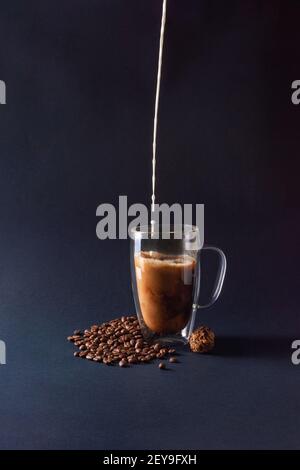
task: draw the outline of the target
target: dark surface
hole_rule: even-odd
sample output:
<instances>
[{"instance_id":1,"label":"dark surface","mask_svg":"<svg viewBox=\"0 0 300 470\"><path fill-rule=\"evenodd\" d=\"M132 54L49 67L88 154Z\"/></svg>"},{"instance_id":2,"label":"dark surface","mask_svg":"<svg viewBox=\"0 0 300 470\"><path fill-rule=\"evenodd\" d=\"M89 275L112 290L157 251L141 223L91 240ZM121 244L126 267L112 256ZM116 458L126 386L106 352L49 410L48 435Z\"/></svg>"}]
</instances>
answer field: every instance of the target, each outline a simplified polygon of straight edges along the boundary
<instances>
[{"instance_id":1,"label":"dark surface","mask_svg":"<svg viewBox=\"0 0 300 470\"><path fill-rule=\"evenodd\" d=\"M104 202L116 203L118 195L128 194L129 203L150 201L151 133L161 2L132 0L71 1L2 1L0 7L0 78L7 83L7 106L0 106L0 176L1 219L0 242L0 339L7 343L7 365L0 367L0 448L66 449L300 448L300 367L291 365L291 341L300 338L299 317L299 236L298 161L300 108L291 104L291 82L300 78L299 25L300 4L295 1L208 1L188 0L188 8L179 0L169 1L161 103L158 164L158 202L205 203L205 237L207 242L221 246L228 256L228 274L220 302L197 319L216 330L217 346L212 355L200 356L185 351L169 371L160 371L155 364L124 369L103 366L74 358L65 337L74 330L134 311L130 285L128 241L97 241L95 207ZM207 279L213 271L206 269Z\"/></svg>"}]
</instances>

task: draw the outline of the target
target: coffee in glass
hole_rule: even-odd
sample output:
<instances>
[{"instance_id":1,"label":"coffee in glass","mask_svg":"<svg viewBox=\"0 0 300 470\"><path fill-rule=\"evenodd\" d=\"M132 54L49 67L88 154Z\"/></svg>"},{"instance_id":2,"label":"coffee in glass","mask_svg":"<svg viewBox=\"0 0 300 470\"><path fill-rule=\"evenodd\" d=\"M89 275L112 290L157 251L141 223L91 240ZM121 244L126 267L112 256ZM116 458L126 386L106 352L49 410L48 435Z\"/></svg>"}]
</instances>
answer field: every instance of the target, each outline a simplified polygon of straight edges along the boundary
<instances>
[{"instance_id":1,"label":"coffee in glass","mask_svg":"<svg viewBox=\"0 0 300 470\"><path fill-rule=\"evenodd\" d=\"M186 342L193 329L195 314L198 308L208 306L215 302L221 291L226 269L226 259L224 253L216 247L201 247L198 228L194 226L184 226L168 228L161 226L153 231L153 227L144 227L132 229L132 249L131 258L133 290L136 308L142 331L145 337L170 342L180 340ZM200 286L200 250L213 250L218 254L220 259L219 272L211 301L205 306L198 305L198 301Z\"/></svg>"}]
</instances>

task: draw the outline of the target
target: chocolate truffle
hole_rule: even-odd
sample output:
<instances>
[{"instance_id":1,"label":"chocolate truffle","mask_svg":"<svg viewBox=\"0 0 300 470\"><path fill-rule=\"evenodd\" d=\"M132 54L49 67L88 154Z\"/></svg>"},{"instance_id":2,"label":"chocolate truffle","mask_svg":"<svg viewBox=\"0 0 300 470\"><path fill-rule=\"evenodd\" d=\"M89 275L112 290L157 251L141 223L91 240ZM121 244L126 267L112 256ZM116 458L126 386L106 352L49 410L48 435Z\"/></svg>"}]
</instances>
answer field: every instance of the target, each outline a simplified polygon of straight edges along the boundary
<instances>
[{"instance_id":1,"label":"chocolate truffle","mask_svg":"<svg viewBox=\"0 0 300 470\"><path fill-rule=\"evenodd\" d=\"M190 347L193 352L204 353L209 351L213 349L215 341L215 335L213 331L209 328L205 326L201 326L192 333L189 340Z\"/></svg>"}]
</instances>

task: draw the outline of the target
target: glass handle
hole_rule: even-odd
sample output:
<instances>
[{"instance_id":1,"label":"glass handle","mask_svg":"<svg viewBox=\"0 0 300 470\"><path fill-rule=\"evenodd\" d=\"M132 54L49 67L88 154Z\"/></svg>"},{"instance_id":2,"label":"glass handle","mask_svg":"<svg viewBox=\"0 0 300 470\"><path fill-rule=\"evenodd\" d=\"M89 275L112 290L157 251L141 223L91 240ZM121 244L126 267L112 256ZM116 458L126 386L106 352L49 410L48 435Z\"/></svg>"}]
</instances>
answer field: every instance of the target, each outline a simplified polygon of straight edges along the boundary
<instances>
[{"instance_id":1,"label":"glass handle","mask_svg":"<svg viewBox=\"0 0 300 470\"><path fill-rule=\"evenodd\" d=\"M217 253L219 257L219 263L218 272L215 283L211 298L211 300L207 303L203 305L197 304L197 308L205 308L209 307L215 303L219 296L221 292L226 272L227 264L226 256L222 250L216 247L208 246L203 246L201 250L208 250L213 251ZM200 264L202 263L199 263L199 270L200 268Z\"/></svg>"}]
</instances>

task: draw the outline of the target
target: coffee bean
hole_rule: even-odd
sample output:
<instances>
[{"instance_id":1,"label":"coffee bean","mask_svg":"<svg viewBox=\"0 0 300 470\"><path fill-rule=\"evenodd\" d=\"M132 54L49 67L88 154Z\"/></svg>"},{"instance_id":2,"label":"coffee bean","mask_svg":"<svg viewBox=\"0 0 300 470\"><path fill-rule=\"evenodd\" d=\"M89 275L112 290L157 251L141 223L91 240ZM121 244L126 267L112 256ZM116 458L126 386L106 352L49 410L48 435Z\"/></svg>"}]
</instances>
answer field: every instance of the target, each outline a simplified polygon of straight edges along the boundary
<instances>
[{"instance_id":1,"label":"coffee bean","mask_svg":"<svg viewBox=\"0 0 300 470\"><path fill-rule=\"evenodd\" d=\"M97 362L101 362L101 357L99 356L95 356L93 359L93 361Z\"/></svg>"},{"instance_id":2,"label":"coffee bean","mask_svg":"<svg viewBox=\"0 0 300 470\"><path fill-rule=\"evenodd\" d=\"M161 362L161 364L160 362L158 367L163 370L166 369L165 363Z\"/></svg>"},{"instance_id":3,"label":"coffee bean","mask_svg":"<svg viewBox=\"0 0 300 470\"><path fill-rule=\"evenodd\" d=\"M131 364L135 364L137 361L136 357L134 356L129 356L128 358L128 362Z\"/></svg>"},{"instance_id":4,"label":"coffee bean","mask_svg":"<svg viewBox=\"0 0 300 470\"><path fill-rule=\"evenodd\" d=\"M120 368L121 367L125 367L126 366L126 362L122 359L119 363Z\"/></svg>"},{"instance_id":5,"label":"coffee bean","mask_svg":"<svg viewBox=\"0 0 300 470\"><path fill-rule=\"evenodd\" d=\"M77 350L75 353L74 351L74 356L77 357L79 357L79 353Z\"/></svg>"},{"instance_id":6,"label":"coffee bean","mask_svg":"<svg viewBox=\"0 0 300 470\"><path fill-rule=\"evenodd\" d=\"M177 363L178 362L176 357L173 356L169 358L169 362L172 363Z\"/></svg>"},{"instance_id":7,"label":"coffee bean","mask_svg":"<svg viewBox=\"0 0 300 470\"><path fill-rule=\"evenodd\" d=\"M76 335L74 337L74 334L71 338L71 341L75 342L80 340L82 338L80 336Z\"/></svg>"}]
</instances>

